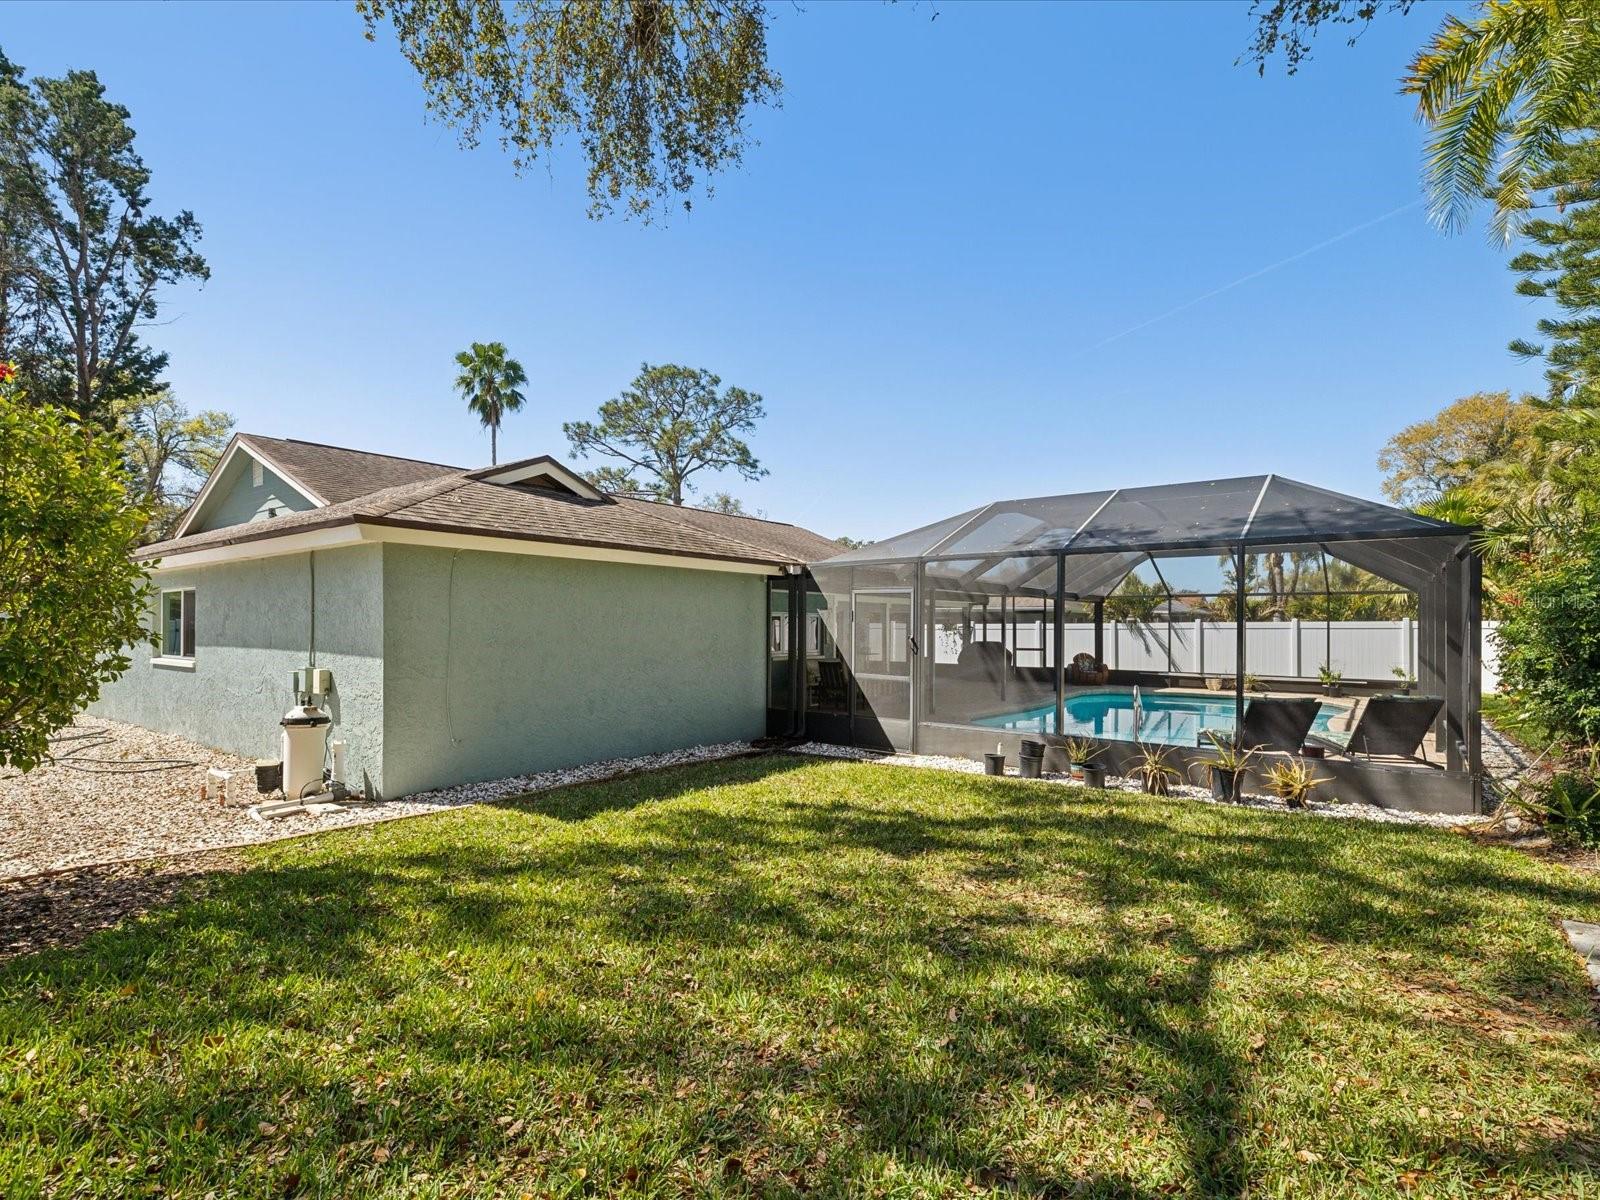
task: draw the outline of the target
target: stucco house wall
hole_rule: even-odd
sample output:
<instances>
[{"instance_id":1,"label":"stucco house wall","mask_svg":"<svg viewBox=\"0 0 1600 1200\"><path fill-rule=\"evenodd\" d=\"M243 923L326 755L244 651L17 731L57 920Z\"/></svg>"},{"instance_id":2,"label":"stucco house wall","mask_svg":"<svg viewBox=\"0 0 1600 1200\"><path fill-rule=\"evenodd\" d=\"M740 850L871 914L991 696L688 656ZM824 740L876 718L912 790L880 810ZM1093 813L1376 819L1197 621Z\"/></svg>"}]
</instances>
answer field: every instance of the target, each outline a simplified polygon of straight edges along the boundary
<instances>
[{"instance_id":1,"label":"stucco house wall","mask_svg":"<svg viewBox=\"0 0 1600 1200\"><path fill-rule=\"evenodd\" d=\"M330 737L347 741L350 785L360 787L364 773L374 789L383 792L383 546L373 545L314 552L315 598L313 609L312 552L156 572L153 580L160 589L195 587L195 654L191 665L165 664L150 646L135 648L132 665L122 678L103 687L92 713L155 729L177 732L201 743L249 757L279 757L279 720L293 703L291 672L307 665L315 613L316 665L332 669L335 689L328 708L335 721ZM151 625L157 624L156 599L151 608Z\"/></svg>"},{"instance_id":2,"label":"stucco house wall","mask_svg":"<svg viewBox=\"0 0 1600 1200\"><path fill-rule=\"evenodd\" d=\"M349 785L392 798L432 788L718 741L754 738L765 732L765 579L757 574L392 544L359 546L157 572L159 588L196 588L195 656L191 665L164 665L154 650L141 646L123 678L104 687L92 713L177 733L249 757L279 757L279 720L293 702L289 677L310 660L314 584L316 665L333 670L332 734L348 742Z\"/></svg>"},{"instance_id":3,"label":"stucco house wall","mask_svg":"<svg viewBox=\"0 0 1600 1200\"><path fill-rule=\"evenodd\" d=\"M384 779L388 794L397 796L442 784L495 778L714 741L754 738L765 732L765 581L761 575L514 554L389 545L384 549Z\"/></svg>"}]
</instances>

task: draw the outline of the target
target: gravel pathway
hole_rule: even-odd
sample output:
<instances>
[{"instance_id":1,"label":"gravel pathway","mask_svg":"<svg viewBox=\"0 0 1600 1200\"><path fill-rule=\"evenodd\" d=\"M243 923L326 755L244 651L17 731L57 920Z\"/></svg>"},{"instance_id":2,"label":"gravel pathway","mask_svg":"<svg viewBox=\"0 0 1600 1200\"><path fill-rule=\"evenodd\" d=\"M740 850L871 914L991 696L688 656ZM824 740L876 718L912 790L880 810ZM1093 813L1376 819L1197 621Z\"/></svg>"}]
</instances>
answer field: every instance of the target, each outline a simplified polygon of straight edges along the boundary
<instances>
[{"instance_id":1,"label":"gravel pathway","mask_svg":"<svg viewBox=\"0 0 1600 1200\"><path fill-rule=\"evenodd\" d=\"M1276 797L1252 794L1244 796L1237 804L1217 800L1209 789L1178 783L1170 788L1169 794L1213 804L1339 819L1358 819L1381 823L1451 827L1475 824L1486 819L1477 815L1445 814L1394 810L1361 803L1312 801L1308 809L1292 809ZM983 773L983 764L975 760L935 755L884 754L858 748L811 742L794 748L794 753L875 763L976 774ZM1108 780L1108 790L1142 793L1137 781L1114 777ZM1041 778L1042 782L1075 787L1084 786L1061 773L1046 773Z\"/></svg>"},{"instance_id":2,"label":"gravel pathway","mask_svg":"<svg viewBox=\"0 0 1600 1200\"><path fill-rule=\"evenodd\" d=\"M199 798L208 767L250 772L250 761L195 744L187 739L101 718L81 716L55 742L57 758L27 774L0 771L0 880L77 868L269 842L339 828L410 817L633 772L748 753L752 746L743 742L714 745L454 787L376 803L349 801L343 812L291 816L260 823L249 816L246 805L258 799L247 777L245 804L224 806Z\"/></svg>"}]
</instances>

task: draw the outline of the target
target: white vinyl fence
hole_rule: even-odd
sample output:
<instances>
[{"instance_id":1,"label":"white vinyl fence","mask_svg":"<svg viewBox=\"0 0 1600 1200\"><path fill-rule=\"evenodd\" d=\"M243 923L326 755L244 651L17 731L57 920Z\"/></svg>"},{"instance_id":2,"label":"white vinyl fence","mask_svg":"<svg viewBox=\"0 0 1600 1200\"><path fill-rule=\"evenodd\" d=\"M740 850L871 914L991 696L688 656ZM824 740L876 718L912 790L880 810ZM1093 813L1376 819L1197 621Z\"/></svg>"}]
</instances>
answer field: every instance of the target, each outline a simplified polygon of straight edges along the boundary
<instances>
[{"instance_id":1,"label":"white vinyl fence","mask_svg":"<svg viewBox=\"0 0 1600 1200\"><path fill-rule=\"evenodd\" d=\"M1298 620L1247 623L1245 674L1285 678L1317 678L1324 663L1348 679L1395 679L1397 668L1414 677L1417 663L1417 631L1414 619L1330 622ZM1233 622L1188 620L1172 623L1170 642L1166 623L1107 622L1104 633L1104 660L1114 669L1191 674L1232 675L1236 670L1236 630ZM1049 653L1053 627L1023 620L1017 623L1014 661L1021 666L1042 666L1053 660ZM1498 688L1497 647L1493 634L1495 622L1485 622L1481 659L1482 689L1487 692ZM1094 650L1094 625L1070 622L1064 627L1066 657ZM959 638L947 635L937 638L936 661L954 662L961 648ZM1001 641L1000 623L980 624L972 630L977 640Z\"/></svg>"}]
</instances>

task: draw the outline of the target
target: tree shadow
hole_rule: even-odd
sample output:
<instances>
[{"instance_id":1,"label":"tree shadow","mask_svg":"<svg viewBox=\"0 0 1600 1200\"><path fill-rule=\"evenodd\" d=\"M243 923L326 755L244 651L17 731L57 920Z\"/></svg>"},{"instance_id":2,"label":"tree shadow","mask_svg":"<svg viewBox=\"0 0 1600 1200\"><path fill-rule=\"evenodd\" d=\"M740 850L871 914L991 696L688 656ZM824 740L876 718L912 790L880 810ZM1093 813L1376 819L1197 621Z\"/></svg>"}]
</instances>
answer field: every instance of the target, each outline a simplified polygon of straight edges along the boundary
<instances>
[{"instance_id":1,"label":"tree shadow","mask_svg":"<svg viewBox=\"0 0 1600 1200\"><path fill-rule=\"evenodd\" d=\"M419 1064L400 1090L411 1138L434 1147L443 1170L512 1150L496 1108L459 1098L481 1063L500 1063L530 1082L551 1062L596 1081L591 1122L662 1120L661 1145L700 1145L740 1164L738 1177L715 1175L712 1190L860 1191L885 1159L943 1186L1040 1194L1241 1196L1260 1186L1264 1166L1246 1137L1260 1121L1250 1106L1280 1049L1311 1038L1347 1000L1279 985L1247 1011L1258 1030L1225 1013L1239 972L1316 951L1420 978L1430 956L1457 970L1465 948L1493 945L1496 958L1468 972L1479 986L1507 987L1547 1026L1570 1026L1588 1007L1579 972L1555 970L1551 938L1529 948L1534 912L1600 910L1600 888L1434 831L1370 828L989 780L823 764L781 756L690 767L503 802L470 822L458 814L263 851L264 868L213 879L198 898L65 950L0 965L0 1010L10 1028L99 1005L124 1005L106 1051L123 1054L180 1010L185 1041L199 1043L245 1025L325 1035L321 1005L382 1013L382 1040ZM1484 1177L1586 1162L1597 1141L1593 1120L1512 1147L1412 1130L1396 1137ZM1035 1126L1068 1138L1077 1127L1154 1146L1155 1175L1051 1153ZM293 1085L293 1072L265 1063L247 1092L220 1090L212 1127L248 1142L262 1096ZM349 1107L354 1075L314 1101L338 1143L371 1134ZM471 998L474 960L504 963L467 1021L443 1019L438 1008L456 987ZM228 963L229 979L190 991L159 978L205 956ZM1463 1053L1531 1063L1468 1022L1448 1033ZM1344 1018L1402 1032L1411 1016L1398 999L1391 1012L1348 1006ZM784 1114L801 1102L839 1114L837 1125L797 1125ZM139 1119L159 1126L178 1101L143 1095ZM1520 920L1519 937L1484 943L1486 921ZM1593 1030L1574 1033L1591 1062L1600 1062ZM574 1149L559 1139L536 1151L554 1162Z\"/></svg>"}]
</instances>

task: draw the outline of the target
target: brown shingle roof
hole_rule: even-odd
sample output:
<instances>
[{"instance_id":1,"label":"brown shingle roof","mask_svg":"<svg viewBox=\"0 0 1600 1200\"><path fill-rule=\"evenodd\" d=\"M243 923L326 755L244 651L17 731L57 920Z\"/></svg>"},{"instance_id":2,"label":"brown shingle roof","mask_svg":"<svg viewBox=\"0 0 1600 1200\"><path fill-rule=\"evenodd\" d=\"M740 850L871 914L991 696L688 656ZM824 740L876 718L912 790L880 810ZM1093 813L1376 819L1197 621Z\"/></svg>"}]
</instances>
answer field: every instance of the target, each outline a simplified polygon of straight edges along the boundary
<instances>
[{"instance_id":1,"label":"brown shingle roof","mask_svg":"<svg viewBox=\"0 0 1600 1200\"><path fill-rule=\"evenodd\" d=\"M713 535L729 537L768 550L778 550L801 562L817 561L841 553L842 547L832 540L796 525L740 514L728 514L691 507L617 497L619 503L641 506L662 518L688 524Z\"/></svg>"},{"instance_id":2,"label":"brown shingle roof","mask_svg":"<svg viewBox=\"0 0 1600 1200\"><path fill-rule=\"evenodd\" d=\"M292 439L274 438L256 434L239 434L239 440L260 451L263 457L317 494L317 498L335 504L392 487L434 479L461 471L458 467Z\"/></svg>"},{"instance_id":3,"label":"brown shingle roof","mask_svg":"<svg viewBox=\"0 0 1600 1200\"><path fill-rule=\"evenodd\" d=\"M320 488L273 452L277 447L310 448L295 461L313 464L324 484L330 479L347 490L355 485L356 457L432 469L425 477L380 488L320 508L176 538L142 547L136 557L147 560L198 549L239 544L317 529L360 523L758 563L788 564L823 558L837 552L837 545L793 525L620 498L588 499L549 489L482 482L459 469L278 439L255 439L263 443L262 450L308 486Z\"/></svg>"}]
</instances>

